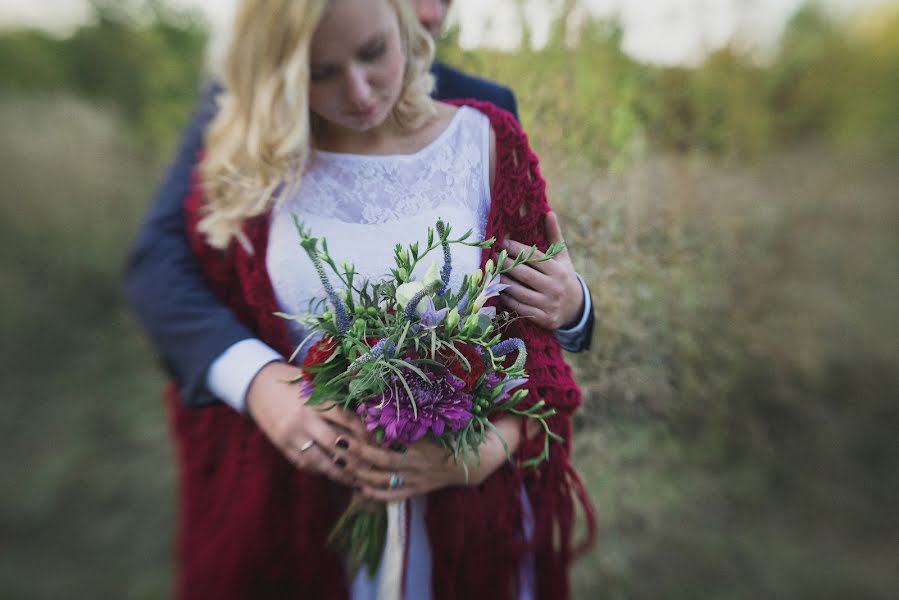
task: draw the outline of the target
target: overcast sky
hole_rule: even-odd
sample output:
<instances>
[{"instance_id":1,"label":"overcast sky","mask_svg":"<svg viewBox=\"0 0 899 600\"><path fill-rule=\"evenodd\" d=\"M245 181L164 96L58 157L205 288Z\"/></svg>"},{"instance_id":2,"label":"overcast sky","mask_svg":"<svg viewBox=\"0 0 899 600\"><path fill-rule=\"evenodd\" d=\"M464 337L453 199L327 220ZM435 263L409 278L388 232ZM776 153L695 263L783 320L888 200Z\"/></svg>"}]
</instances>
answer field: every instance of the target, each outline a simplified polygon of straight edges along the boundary
<instances>
[{"instance_id":1,"label":"overcast sky","mask_svg":"<svg viewBox=\"0 0 899 600\"><path fill-rule=\"evenodd\" d=\"M625 29L624 49L641 59L665 63L689 62L702 54L703 50L719 46L737 34L744 43L764 48L777 37L785 21L803 1L795 0L581 0L580 4L590 13L604 16L618 15ZM487 45L509 48L517 44L520 32L515 0L455 0L451 18L461 24L461 43L468 47ZM86 17L87 0L3 0L0 4L0 24L39 24L63 30ZM524 0L529 20L538 44L545 38L549 17L563 0ZM177 4L200 7L218 28L223 28L237 0L173 0ZM819 0L824 4L842 13L875 5L896 4L898 0Z\"/></svg>"}]
</instances>

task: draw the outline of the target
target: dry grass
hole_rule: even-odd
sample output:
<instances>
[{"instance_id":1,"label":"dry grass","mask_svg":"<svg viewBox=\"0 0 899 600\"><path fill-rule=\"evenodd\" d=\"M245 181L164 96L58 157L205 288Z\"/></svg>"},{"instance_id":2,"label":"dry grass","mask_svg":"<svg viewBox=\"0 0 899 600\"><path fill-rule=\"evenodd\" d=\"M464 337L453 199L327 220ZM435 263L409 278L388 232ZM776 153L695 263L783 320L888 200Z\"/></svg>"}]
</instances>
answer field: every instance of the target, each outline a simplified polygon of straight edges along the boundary
<instances>
[{"instance_id":1,"label":"dry grass","mask_svg":"<svg viewBox=\"0 0 899 600\"><path fill-rule=\"evenodd\" d=\"M885 553L899 529L886 499L899 481L886 465L895 465L894 435L884 421L899 394L899 309L899 247L895 163L859 149L829 150L808 146L778 153L752 164L729 164L696 157L650 158L620 176L597 175L561 161L544 161L552 193L576 262L596 295L598 326L593 352L572 358L585 393L577 458L603 514L604 540L575 572L582 597L783 597L886 597L891 588Z\"/></svg>"}]
</instances>

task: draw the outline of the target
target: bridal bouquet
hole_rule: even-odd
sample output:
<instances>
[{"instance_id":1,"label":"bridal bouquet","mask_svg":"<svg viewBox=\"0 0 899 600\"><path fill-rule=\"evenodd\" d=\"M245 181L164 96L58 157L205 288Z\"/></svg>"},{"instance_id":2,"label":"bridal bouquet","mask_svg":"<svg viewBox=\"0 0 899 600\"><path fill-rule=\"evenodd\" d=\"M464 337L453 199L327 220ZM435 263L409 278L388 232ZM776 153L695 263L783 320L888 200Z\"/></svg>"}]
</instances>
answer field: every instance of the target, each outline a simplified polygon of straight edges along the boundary
<instances>
[{"instance_id":1,"label":"bridal bouquet","mask_svg":"<svg viewBox=\"0 0 899 600\"><path fill-rule=\"evenodd\" d=\"M510 316L484 304L508 286L500 282L500 275L523 263L547 260L562 251L563 243L553 244L541 258L534 260L535 246L508 264L506 250L482 269L465 275L458 290L449 289L453 244L488 249L495 240L469 241L472 230L453 240L451 226L440 220L427 231L427 245L421 250L418 241L405 248L397 243L389 278L375 282L360 279L351 264L337 265L329 254L326 240L316 239L294 215L303 249L311 260L327 294L327 309L321 314L278 316L302 322L310 334L301 342L290 361L312 340L303 362L303 375L296 381L310 388L309 405L331 404L359 414L380 444L400 451L427 437L445 447L466 470L478 462L478 448L490 430L496 431L490 419L498 413L512 413L536 420L547 433L542 454L525 464L536 465L547 457L550 439L559 439L548 428L546 420L555 413L541 400L524 409L522 402L528 391L519 388L528 380L524 367L528 352L522 340L502 335ZM380 561L386 533L386 511L382 505L355 499L333 530L330 540L346 554L353 569L366 566L373 575ZM413 277L413 271L436 250L442 250L442 267L432 260L421 282ZM325 267L340 284L336 290ZM391 486L402 485L393 475Z\"/></svg>"}]
</instances>

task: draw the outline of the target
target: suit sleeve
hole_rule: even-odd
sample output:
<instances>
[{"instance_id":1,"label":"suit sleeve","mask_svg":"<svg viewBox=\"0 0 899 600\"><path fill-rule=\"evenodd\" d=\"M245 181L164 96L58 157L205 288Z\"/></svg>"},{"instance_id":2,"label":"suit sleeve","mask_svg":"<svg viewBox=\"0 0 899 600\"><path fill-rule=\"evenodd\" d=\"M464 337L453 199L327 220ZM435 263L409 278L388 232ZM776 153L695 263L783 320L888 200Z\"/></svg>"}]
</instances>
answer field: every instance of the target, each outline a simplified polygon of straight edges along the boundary
<instances>
[{"instance_id":1,"label":"suit sleeve","mask_svg":"<svg viewBox=\"0 0 899 600\"><path fill-rule=\"evenodd\" d=\"M154 199L126 263L125 274L125 292L128 301L151 340L166 369L179 385L185 404L195 406L217 402L206 387L206 373L212 361L237 342L254 336L209 289L191 250L186 236L183 203L190 189L192 173L203 142L203 132L215 114L215 96L218 90L213 84L206 87L191 121L185 130L176 157Z\"/></svg>"},{"instance_id":2,"label":"suit sleeve","mask_svg":"<svg viewBox=\"0 0 899 600\"><path fill-rule=\"evenodd\" d=\"M506 96L504 102L497 104L512 113L517 121L521 122L518 111L517 98L510 88L503 88L502 89Z\"/></svg>"},{"instance_id":3,"label":"suit sleeve","mask_svg":"<svg viewBox=\"0 0 899 600\"><path fill-rule=\"evenodd\" d=\"M595 321L595 316L591 293L584 279L576 273L583 293L584 305L582 313L575 325L558 329L553 332L563 348L567 351L575 353L590 349Z\"/></svg>"}]
</instances>

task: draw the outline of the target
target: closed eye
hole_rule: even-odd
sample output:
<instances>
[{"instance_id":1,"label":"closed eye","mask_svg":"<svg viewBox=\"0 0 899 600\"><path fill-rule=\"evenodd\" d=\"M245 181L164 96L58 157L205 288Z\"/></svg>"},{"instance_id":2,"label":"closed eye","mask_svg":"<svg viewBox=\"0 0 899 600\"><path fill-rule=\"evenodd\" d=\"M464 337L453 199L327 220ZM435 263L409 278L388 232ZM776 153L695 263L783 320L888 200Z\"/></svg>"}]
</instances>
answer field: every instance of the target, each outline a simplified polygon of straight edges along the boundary
<instances>
[{"instance_id":1,"label":"closed eye","mask_svg":"<svg viewBox=\"0 0 899 600\"><path fill-rule=\"evenodd\" d=\"M322 81L327 79L333 75L336 71L336 69L332 67L314 67L314 66L310 68L310 81Z\"/></svg>"},{"instance_id":2,"label":"closed eye","mask_svg":"<svg viewBox=\"0 0 899 600\"><path fill-rule=\"evenodd\" d=\"M386 53L387 45L386 40L383 36L379 36L364 45L358 52L358 58L364 62L374 62Z\"/></svg>"}]
</instances>

